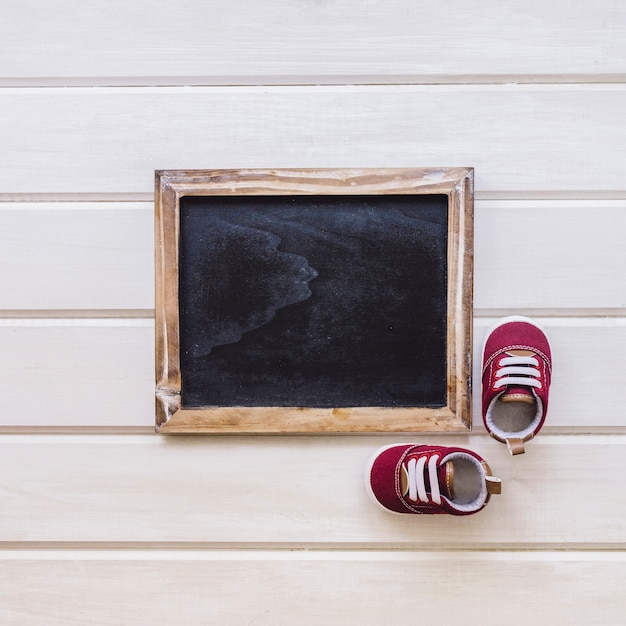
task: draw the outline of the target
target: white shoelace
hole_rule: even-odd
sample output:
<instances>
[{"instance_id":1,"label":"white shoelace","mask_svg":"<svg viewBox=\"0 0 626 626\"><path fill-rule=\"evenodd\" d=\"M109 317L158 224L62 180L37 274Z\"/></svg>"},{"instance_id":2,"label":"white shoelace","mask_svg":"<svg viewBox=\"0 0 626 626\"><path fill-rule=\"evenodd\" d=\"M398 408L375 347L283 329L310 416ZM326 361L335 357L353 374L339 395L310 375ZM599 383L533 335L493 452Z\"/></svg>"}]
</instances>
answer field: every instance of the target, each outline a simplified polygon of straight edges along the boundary
<instances>
[{"instance_id":1,"label":"white shoelace","mask_svg":"<svg viewBox=\"0 0 626 626\"><path fill-rule=\"evenodd\" d=\"M418 460L411 458L407 464L407 469L409 485L408 498L413 501L419 501L425 503L430 503L426 489L424 470L426 463L426 456L420 456ZM428 459L428 471L432 501L437 504L441 504L441 498L437 472L437 462L439 459L439 455L435 454Z\"/></svg>"},{"instance_id":2,"label":"white shoelace","mask_svg":"<svg viewBox=\"0 0 626 626\"><path fill-rule=\"evenodd\" d=\"M542 384L539 379L541 374L538 368L539 362L537 358L526 356L510 356L501 359L498 363L499 368L495 375L498 380L494 383L494 388L499 388L503 386L514 385L530 386L542 389Z\"/></svg>"}]
</instances>

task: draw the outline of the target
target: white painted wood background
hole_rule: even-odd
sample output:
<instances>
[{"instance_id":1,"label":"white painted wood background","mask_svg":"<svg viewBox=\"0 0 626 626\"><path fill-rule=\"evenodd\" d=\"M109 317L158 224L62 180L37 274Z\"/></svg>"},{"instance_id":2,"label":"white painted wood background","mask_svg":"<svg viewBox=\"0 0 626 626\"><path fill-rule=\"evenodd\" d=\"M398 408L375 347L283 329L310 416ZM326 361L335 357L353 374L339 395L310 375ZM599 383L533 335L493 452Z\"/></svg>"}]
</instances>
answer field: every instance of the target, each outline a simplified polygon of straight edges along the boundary
<instances>
[{"instance_id":1,"label":"white painted wood background","mask_svg":"<svg viewBox=\"0 0 626 626\"><path fill-rule=\"evenodd\" d=\"M626 4L617 0L578 0L420 3L409 0L216 2L3 0L0 24L0 532L0 623L19 626L82 624L404 624L408 620L474 624L626 624L626 496L626 424L623 397L626 351ZM372 450L407 436L161 437L153 432L153 339L152 184L156 168L460 166L476 167L475 358L487 326L503 313L533 314L547 329L554 348L555 374L548 424L523 457L511 458L504 447L485 436L475 398L473 432L465 436L429 436L421 439L471 447L486 457L504 483L502 495L472 518L414 519L387 515L367 501L362 470Z\"/></svg>"}]
</instances>

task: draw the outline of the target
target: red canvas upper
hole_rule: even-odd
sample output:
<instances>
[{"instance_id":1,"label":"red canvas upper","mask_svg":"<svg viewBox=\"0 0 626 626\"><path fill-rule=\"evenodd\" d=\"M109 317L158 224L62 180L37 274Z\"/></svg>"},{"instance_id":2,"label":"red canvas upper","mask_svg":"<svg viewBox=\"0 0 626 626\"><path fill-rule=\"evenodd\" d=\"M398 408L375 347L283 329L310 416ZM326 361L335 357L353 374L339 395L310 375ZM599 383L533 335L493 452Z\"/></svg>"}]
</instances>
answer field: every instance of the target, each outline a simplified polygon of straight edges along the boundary
<instances>
[{"instance_id":1,"label":"red canvas upper","mask_svg":"<svg viewBox=\"0 0 626 626\"><path fill-rule=\"evenodd\" d=\"M546 419L552 371L552 360L550 347L547 337L541 328L529 319L520 317L513 317L502 320L488 335L483 352L482 385L482 413L485 426L492 436L501 441L516 439L526 441L530 439L539 431ZM499 403L524 403L533 405L535 412L532 421L518 430L512 430L510 425L502 427L495 418Z\"/></svg>"}]
</instances>

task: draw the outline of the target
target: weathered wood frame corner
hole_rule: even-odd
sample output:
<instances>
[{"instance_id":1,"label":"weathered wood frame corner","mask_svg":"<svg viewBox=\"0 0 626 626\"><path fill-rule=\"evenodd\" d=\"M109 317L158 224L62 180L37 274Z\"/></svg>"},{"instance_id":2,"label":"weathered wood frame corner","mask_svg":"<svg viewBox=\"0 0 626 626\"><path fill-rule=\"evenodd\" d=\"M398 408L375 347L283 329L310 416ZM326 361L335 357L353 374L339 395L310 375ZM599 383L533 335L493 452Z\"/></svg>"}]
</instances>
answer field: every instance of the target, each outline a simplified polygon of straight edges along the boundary
<instances>
[{"instance_id":1,"label":"weathered wood frame corner","mask_svg":"<svg viewBox=\"0 0 626 626\"><path fill-rule=\"evenodd\" d=\"M310 169L172 170L157 171L155 195L156 364L156 431L163 433L303 433L374 432L467 432L471 427L472 319L473 303L473 168L409 169ZM442 194L448 196L447 369L447 406L436 408L392 408L370 407L331 408L294 407L220 407L184 408L181 395L179 301L180 199L185 196L367 195Z\"/></svg>"}]
</instances>

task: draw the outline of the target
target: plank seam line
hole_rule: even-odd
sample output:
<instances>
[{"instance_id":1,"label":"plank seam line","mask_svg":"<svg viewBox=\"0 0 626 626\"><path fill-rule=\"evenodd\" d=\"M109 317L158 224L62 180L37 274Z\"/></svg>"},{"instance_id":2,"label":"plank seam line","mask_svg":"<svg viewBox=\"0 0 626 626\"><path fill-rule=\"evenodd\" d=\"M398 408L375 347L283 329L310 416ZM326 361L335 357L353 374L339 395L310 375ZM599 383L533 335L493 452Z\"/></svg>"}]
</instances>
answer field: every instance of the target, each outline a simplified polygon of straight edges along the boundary
<instances>
[{"instance_id":1,"label":"plank seam line","mask_svg":"<svg viewBox=\"0 0 626 626\"><path fill-rule=\"evenodd\" d=\"M2 541L0 545L0 553L9 553L15 551L72 551L115 550L131 552L158 551L180 551L231 552L235 551L256 552L344 552L363 553L374 552L397 553L443 553L465 552L488 553L574 553L626 553L626 542L574 542L570 544L561 542L529 543L521 545L510 543L494 544L490 546L468 542L435 546L431 544L418 545L399 542L388 544L379 542L355 543L329 542L311 543L291 541L281 542L182 542L165 541L161 542L111 541L40 541L12 542Z\"/></svg>"},{"instance_id":2,"label":"plank seam line","mask_svg":"<svg viewBox=\"0 0 626 626\"><path fill-rule=\"evenodd\" d=\"M579 73L509 74L505 73L483 74L422 74L418 73L390 74L368 74L364 73L309 75L296 74L274 75L270 74L221 76L209 75L101 76L0 77L0 89L25 88L56 88L60 87L77 88L89 87L113 88L117 87L148 88L171 87L257 87L364 86L435 86L442 85L467 86L537 85L610 85L626 83L626 73L590 73Z\"/></svg>"},{"instance_id":3,"label":"plank seam line","mask_svg":"<svg viewBox=\"0 0 626 626\"><path fill-rule=\"evenodd\" d=\"M88 319L92 320L131 319L154 319L155 311L151 308L149 309L0 309L0 320L75 320Z\"/></svg>"}]
</instances>

